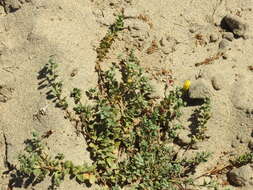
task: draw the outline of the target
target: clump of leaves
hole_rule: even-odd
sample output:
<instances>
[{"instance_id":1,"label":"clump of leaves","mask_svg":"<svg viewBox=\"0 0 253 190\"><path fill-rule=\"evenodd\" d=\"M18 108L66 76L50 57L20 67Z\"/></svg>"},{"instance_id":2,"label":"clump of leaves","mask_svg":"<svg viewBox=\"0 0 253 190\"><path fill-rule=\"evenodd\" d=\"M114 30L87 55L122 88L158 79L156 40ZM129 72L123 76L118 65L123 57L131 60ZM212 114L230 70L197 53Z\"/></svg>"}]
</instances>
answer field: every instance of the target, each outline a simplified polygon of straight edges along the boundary
<instances>
[{"instance_id":1,"label":"clump of leaves","mask_svg":"<svg viewBox=\"0 0 253 190\"><path fill-rule=\"evenodd\" d=\"M98 60L101 61L105 58L106 54L108 53L111 46L117 36L117 33L122 30L123 30L124 24L124 19L123 15L119 15L116 20L115 23L111 25L108 32L105 36L101 41L99 47L96 49L97 55Z\"/></svg>"},{"instance_id":2,"label":"clump of leaves","mask_svg":"<svg viewBox=\"0 0 253 190\"><path fill-rule=\"evenodd\" d=\"M203 104L195 111L195 117L197 121L196 122L196 128L195 130L192 138L193 142L195 142L199 140L203 140L207 138L206 134L205 133L207 129L207 123L208 121L211 117L211 110L210 99L205 99Z\"/></svg>"},{"instance_id":3,"label":"clump of leaves","mask_svg":"<svg viewBox=\"0 0 253 190\"><path fill-rule=\"evenodd\" d=\"M43 138L38 136L36 133L33 133L33 137L30 139L25 141L26 146L25 153L20 154L19 157L20 166L18 169L18 176L23 178L27 178L30 183L34 184L38 183L42 181L47 177L51 177L51 184L49 189L54 189L59 186L66 176L70 177L70 178L75 180L80 183L94 183L96 179L95 176L95 168L86 164L78 166L76 166L70 161L64 161L64 154L58 154L53 158L49 156L47 152L47 148L42 142Z\"/></svg>"},{"instance_id":4,"label":"clump of leaves","mask_svg":"<svg viewBox=\"0 0 253 190\"><path fill-rule=\"evenodd\" d=\"M74 101L76 104L80 102L81 98L81 90L77 88L74 88L70 95L70 96L74 98Z\"/></svg>"},{"instance_id":5,"label":"clump of leaves","mask_svg":"<svg viewBox=\"0 0 253 190\"><path fill-rule=\"evenodd\" d=\"M239 156L235 159L231 161L232 165L237 166L235 167L239 167L250 163L253 163L253 152L249 152L245 153Z\"/></svg>"},{"instance_id":6,"label":"clump of leaves","mask_svg":"<svg viewBox=\"0 0 253 190\"><path fill-rule=\"evenodd\" d=\"M75 104L74 111L79 116L91 156L94 162L93 167L83 166L73 166L72 162L68 161L63 161L63 156L58 156L53 159L46 155L44 150L41 146L40 141L35 138L30 142L37 142L29 145L26 150L29 155L21 155L19 160L21 164L20 172L28 176L32 176L37 181L41 181L47 176L52 176L52 187L58 186L67 173L79 182L83 182L89 178L94 183L96 175L96 182L108 187L110 189L119 189L128 185L133 189L149 189L156 190L181 188L186 183L190 183L188 177L200 163L206 162L210 154L205 152L197 153L192 159L182 158L177 158L177 153L170 144L177 138L178 130L182 127L179 123L179 119L181 115L181 108L186 105L183 99L183 90L179 88L175 88L165 93L166 95L162 100L158 101L152 96L153 90L140 65L139 61L131 51L128 56L117 64L113 64L109 70L104 71L100 70L99 75L98 88L89 89L86 93L87 97L92 101L91 105L82 104L81 99L81 89L74 88L70 95L74 100ZM199 136L204 135L204 129L206 122L211 116L207 114L210 110L208 101L199 109L198 116ZM55 70L57 67L51 59L46 67L49 75L48 81L54 81L57 78ZM116 77L117 72L121 74L121 78ZM52 76L54 80L50 80Z\"/></svg>"},{"instance_id":7,"label":"clump of leaves","mask_svg":"<svg viewBox=\"0 0 253 190\"><path fill-rule=\"evenodd\" d=\"M94 103L90 106L85 105L83 110L79 113L83 124L88 146L99 176L98 182L115 189L128 185L135 189L175 189L185 183L184 179L193 171L198 164L206 161L210 154L204 153L198 153L193 159L177 159L176 153L169 144L177 137L177 130L181 127L177 121L181 115L181 109L185 104L182 98L182 89L176 88L168 92L165 98L159 102L152 98L152 88L139 63L132 51L126 59L122 59L118 65L114 64L108 71L101 71L98 90L94 88L87 91L88 96ZM116 72L121 73L121 79L116 79Z\"/></svg>"},{"instance_id":8,"label":"clump of leaves","mask_svg":"<svg viewBox=\"0 0 253 190\"><path fill-rule=\"evenodd\" d=\"M57 73L58 64L55 61L53 56L50 56L50 58L48 62L44 67L47 84L48 87L51 87L51 89L48 93L48 95L55 99L56 102L56 106L61 107L59 108L66 109L68 106L68 104L66 100L66 97L62 97L63 82L57 80L59 75Z\"/></svg>"}]
</instances>

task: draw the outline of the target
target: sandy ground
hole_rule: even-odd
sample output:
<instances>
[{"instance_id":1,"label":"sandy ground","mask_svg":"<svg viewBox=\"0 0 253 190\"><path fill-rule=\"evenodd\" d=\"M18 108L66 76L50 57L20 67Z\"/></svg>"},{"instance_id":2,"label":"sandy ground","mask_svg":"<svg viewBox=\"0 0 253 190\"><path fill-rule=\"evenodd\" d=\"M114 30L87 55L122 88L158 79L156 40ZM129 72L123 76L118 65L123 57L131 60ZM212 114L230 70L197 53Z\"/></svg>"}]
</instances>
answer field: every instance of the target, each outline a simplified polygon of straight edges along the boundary
<instances>
[{"instance_id":1,"label":"sandy ground","mask_svg":"<svg viewBox=\"0 0 253 190\"><path fill-rule=\"evenodd\" d=\"M113 45L106 60L105 65L113 61L122 53L128 49L134 48L144 68L156 74L164 70L168 71L168 75L162 75L153 80L157 95L162 94L163 84L169 79L173 79L176 85L182 85L183 81L187 79L191 80L193 84L201 78L206 81L210 94L212 105L212 117L208 124L208 140L198 144L198 151L203 150L214 153L212 159L198 168L195 175L200 175L216 166L225 166L231 156L247 151L249 142L253 140L252 134L253 126L253 71L249 69L253 64L253 9L253 0L180 0L77 0L73 1L65 0L1 0L0 13L0 172L8 170L8 166L17 164L17 156L24 148L24 140L30 137L32 131L44 133L50 130L54 132L47 142L52 153L61 152L65 154L67 159L73 160L76 164L80 164L84 160L89 162L89 154L85 149L86 145L82 136L77 136L72 123L65 119L62 111L54 107L51 101L46 99L47 89L39 89L38 73L47 62L50 55L55 55L56 59L59 64L60 75L64 82L64 90L67 94L74 86L85 90L95 85L97 81L94 70L96 58L95 48L106 33L109 25L113 23L117 14L123 11L126 17L125 24L126 28ZM247 27L244 34L236 38L221 27L221 21L228 14L238 17ZM189 130L190 121L188 120L195 106L191 106L184 109L183 122L186 130ZM86 189L84 187L68 181L61 184L61 189ZM0 190L7 190L9 176L3 175L0 179ZM42 108L46 109L46 114L37 119L36 115ZM47 181L38 185L35 189L46 189ZM253 189L253 185L249 187L231 187L231 189ZM226 176L220 176L219 181L226 181ZM75 76L71 77L72 71L78 71ZM12 189L22 189L22 187L15 187ZM203 65L195 66L199 63Z\"/></svg>"}]
</instances>

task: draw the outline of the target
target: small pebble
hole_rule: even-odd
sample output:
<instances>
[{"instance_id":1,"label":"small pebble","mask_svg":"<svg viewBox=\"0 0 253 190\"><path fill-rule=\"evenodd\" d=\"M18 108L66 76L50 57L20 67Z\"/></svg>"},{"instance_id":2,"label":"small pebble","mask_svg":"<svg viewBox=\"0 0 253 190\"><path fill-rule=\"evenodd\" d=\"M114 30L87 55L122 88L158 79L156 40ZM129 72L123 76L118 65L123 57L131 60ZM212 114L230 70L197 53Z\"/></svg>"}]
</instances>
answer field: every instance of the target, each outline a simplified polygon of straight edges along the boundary
<instances>
[{"instance_id":1,"label":"small pebble","mask_svg":"<svg viewBox=\"0 0 253 190\"><path fill-rule=\"evenodd\" d=\"M196 150L200 149L199 148L198 144L192 144L191 147L191 149Z\"/></svg>"},{"instance_id":2,"label":"small pebble","mask_svg":"<svg viewBox=\"0 0 253 190\"><path fill-rule=\"evenodd\" d=\"M210 42L214 42L218 41L219 37L216 33L214 33L210 35Z\"/></svg>"},{"instance_id":3,"label":"small pebble","mask_svg":"<svg viewBox=\"0 0 253 190\"><path fill-rule=\"evenodd\" d=\"M159 42L162 47L166 46L165 45L165 41L164 38L161 38Z\"/></svg>"},{"instance_id":4,"label":"small pebble","mask_svg":"<svg viewBox=\"0 0 253 190\"><path fill-rule=\"evenodd\" d=\"M220 41L219 46L220 49L226 49L229 45L229 41L225 39L224 39Z\"/></svg>"},{"instance_id":5,"label":"small pebble","mask_svg":"<svg viewBox=\"0 0 253 190\"><path fill-rule=\"evenodd\" d=\"M234 37L233 33L229 32L225 32L222 36L223 39L226 39L230 41L233 41Z\"/></svg>"},{"instance_id":6,"label":"small pebble","mask_svg":"<svg viewBox=\"0 0 253 190\"><path fill-rule=\"evenodd\" d=\"M228 60L228 53L224 52L222 55L222 58L226 60L227 58Z\"/></svg>"},{"instance_id":7,"label":"small pebble","mask_svg":"<svg viewBox=\"0 0 253 190\"><path fill-rule=\"evenodd\" d=\"M213 76L211 80L213 88L216 90L220 90L222 85L221 82L223 82L218 79L216 79L218 78L214 76L214 78Z\"/></svg>"}]
</instances>

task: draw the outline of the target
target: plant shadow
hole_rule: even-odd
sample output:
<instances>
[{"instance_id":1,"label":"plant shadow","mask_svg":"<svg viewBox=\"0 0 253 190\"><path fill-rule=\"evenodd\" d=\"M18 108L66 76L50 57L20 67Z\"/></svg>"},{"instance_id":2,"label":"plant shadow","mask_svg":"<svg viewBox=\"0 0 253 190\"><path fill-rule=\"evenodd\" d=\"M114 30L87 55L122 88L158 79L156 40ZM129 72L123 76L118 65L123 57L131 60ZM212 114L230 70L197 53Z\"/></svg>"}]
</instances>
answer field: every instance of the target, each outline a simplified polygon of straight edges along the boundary
<instances>
[{"instance_id":1,"label":"plant shadow","mask_svg":"<svg viewBox=\"0 0 253 190\"><path fill-rule=\"evenodd\" d=\"M28 176L23 174L17 170L16 169L16 173L12 173L10 176L11 180L10 178L8 186L10 189L17 188L28 188L30 186L34 186L41 182L42 181L35 180L35 176Z\"/></svg>"},{"instance_id":2,"label":"plant shadow","mask_svg":"<svg viewBox=\"0 0 253 190\"><path fill-rule=\"evenodd\" d=\"M48 80L47 76L49 73L47 66L45 65L38 73L37 80L39 81L38 84L38 88L36 89L41 90L42 90L46 88L50 87L50 82L53 82ZM55 96L53 95L52 94L52 90L48 90L46 93L46 98L49 100L53 100L53 102L56 102Z\"/></svg>"}]
</instances>

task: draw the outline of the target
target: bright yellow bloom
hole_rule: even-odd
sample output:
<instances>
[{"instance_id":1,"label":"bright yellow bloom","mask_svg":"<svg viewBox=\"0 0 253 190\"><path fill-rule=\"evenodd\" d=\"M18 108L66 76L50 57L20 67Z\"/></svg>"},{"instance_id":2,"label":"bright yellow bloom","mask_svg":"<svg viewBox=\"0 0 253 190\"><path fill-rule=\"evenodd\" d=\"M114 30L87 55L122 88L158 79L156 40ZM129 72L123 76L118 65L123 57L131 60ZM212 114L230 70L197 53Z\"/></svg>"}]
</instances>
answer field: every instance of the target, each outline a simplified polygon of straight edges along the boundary
<instances>
[{"instance_id":1,"label":"bright yellow bloom","mask_svg":"<svg viewBox=\"0 0 253 190\"><path fill-rule=\"evenodd\" d=\"M190 80L186 80L184 83L183 88L185 91L189 90L191 83L191 81Z\"/></svg>"},{"instance_id":2,"label":"bright yellow bloom","mask_svg":"<svg viewBox=\"0 0 253 190\"><path fill-rule=\"evenodd\" d=\"M134 81L132 79L128 79L127 81L128 83L132 83Z\"/></svg>"}]
</instances>

